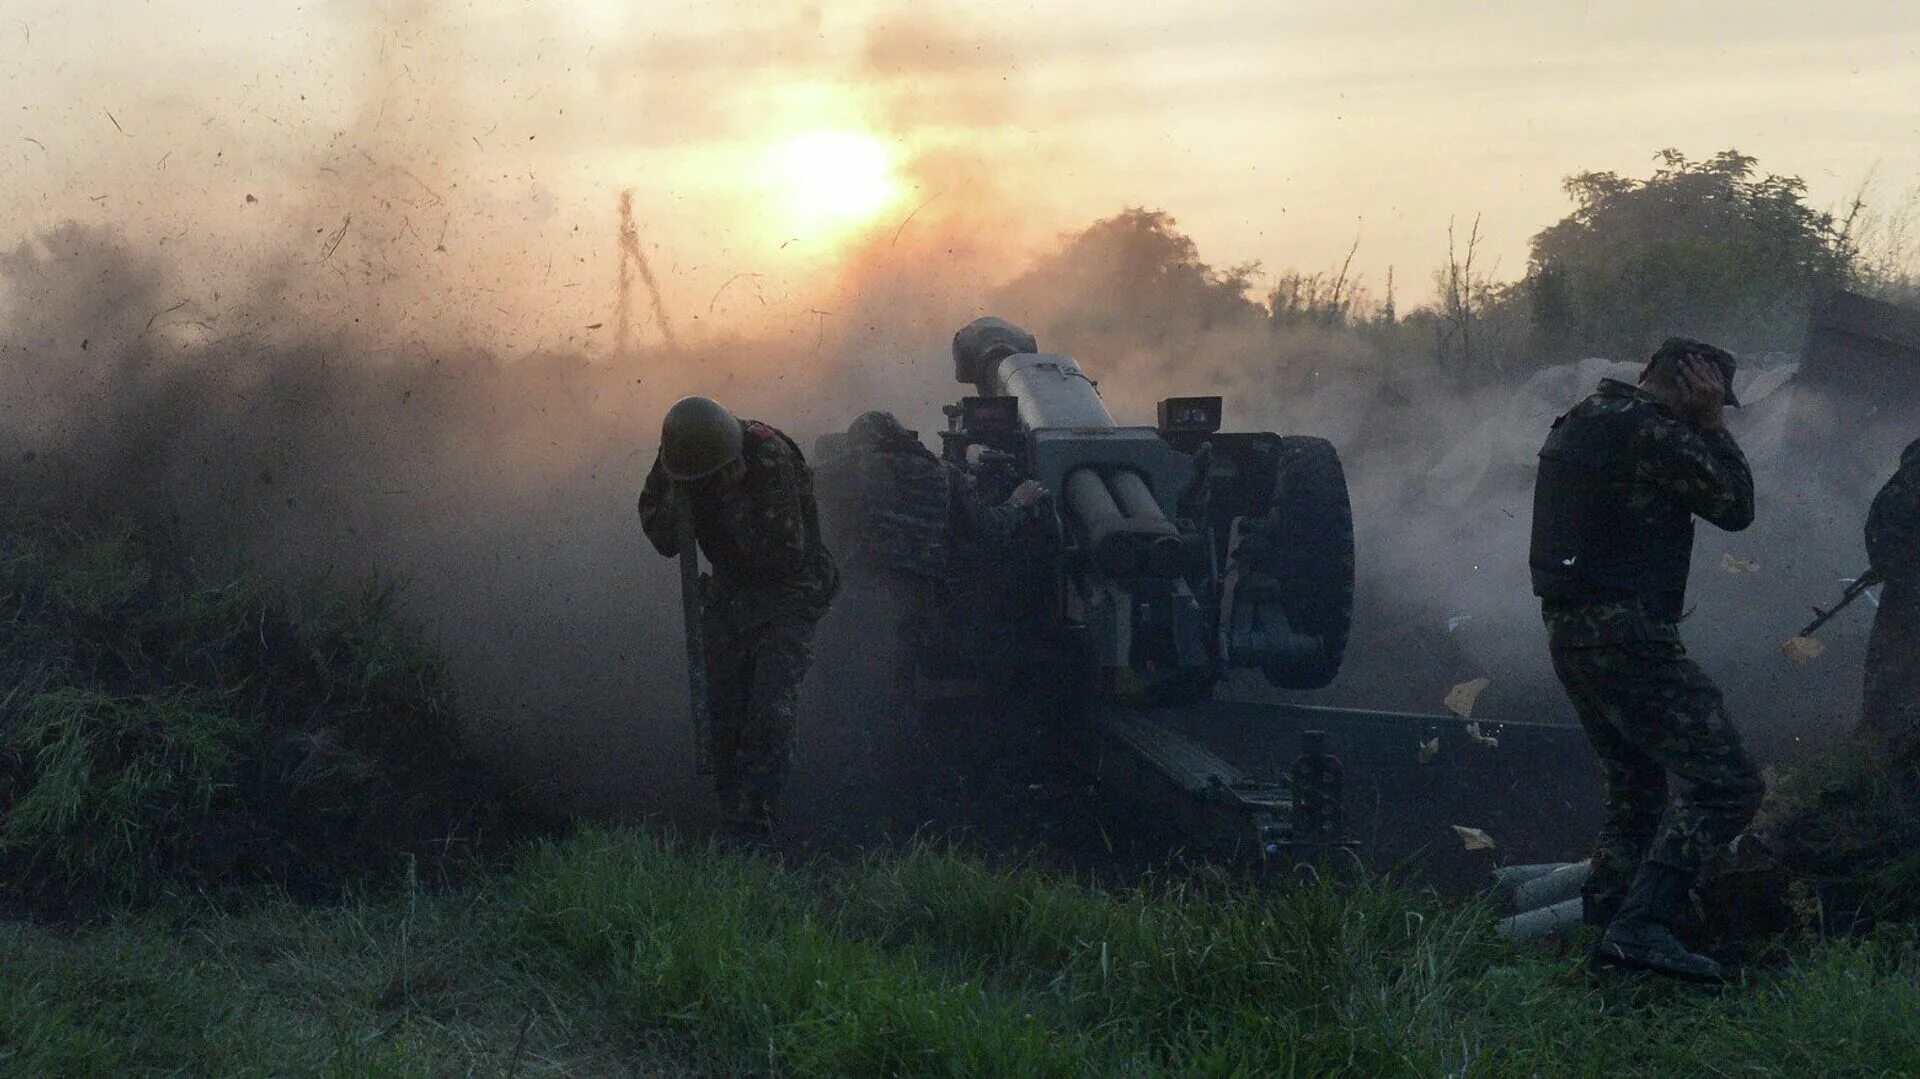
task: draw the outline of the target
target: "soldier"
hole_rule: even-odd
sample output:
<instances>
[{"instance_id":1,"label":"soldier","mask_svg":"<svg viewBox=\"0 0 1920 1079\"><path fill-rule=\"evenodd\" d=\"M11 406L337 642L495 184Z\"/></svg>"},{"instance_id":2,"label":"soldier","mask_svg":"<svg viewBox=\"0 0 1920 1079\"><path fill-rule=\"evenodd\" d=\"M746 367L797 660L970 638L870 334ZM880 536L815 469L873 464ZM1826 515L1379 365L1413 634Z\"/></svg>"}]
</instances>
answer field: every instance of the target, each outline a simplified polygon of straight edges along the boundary
<instances>
[{"instance_id":1,"label":"soldier","mask_svg":"<svg viewBox=\"0 0 1920 1079\"><path fill-rule=\"evenodd\" d=\"M664 418L660 450L638 502L643 528L659 553L678 556L674 490L683 486L690 497L698 545L713 567L711 579L703 578L710 723L717 791L730 829L752 836L770 836L788 762L799 687L808 666L812 633L839 588L839 572L820 535L810 472L798 447L787 436L762 422L737 420L724 406L702 396L677 401Z\"/></svg>"},{"instance_id":2,"label":"soldier","mask_svg":"<svg viewBox=\"0 0 1920 1079\"><path fill-rule=\"evenodd\" d=\"M836 437L821 473L830 534L839 538L850 580L879 586L880 596L867 596L897 610L896 640L907 649L895 661L896 674L907 675L911 667L902 663L947 598L955 541L999 548L1009 547L1027 508L1045 498L1046 490L1031 479L1021 483L1003 503L991 505L979 490L975 476L941 460L891 413L870 410L855 419L844 436ZM978 447L969 447L969 464L979 467Z\"/></svg>"},{"instance_id":3,"label":"soldier","mask_svg":"<svg viewBox=\"0 0 1920 1079\"><path fill-rule=\"evenodd\" d=\"M846 442L854 489L858 492L848 533L857 537L852 560L865 570L910 579L912 586L940 582L947 570L948 485L940 459L890 413L872 410L857 417L848 428Z\"/></svg>"},{"instance_id":4,"label":"soldier","mask_svg":"<svg viewBox=\"0 0 1920 1079\"><path fill-rule=\"evenodd\" d=\"M1886 582L1872 628L1866 660L1862 715L1859 732L1889 764L1899 769L1908 780L1920 761L1920 443L1917 439L1902 452L1899 468L1874 499L1865 527L1865 544L1872 569Z\"/></svg>"},{"instance_id":5,"label":"soldier","mask_svg":"<svg viewBox=\"0 0 1920 1079\"><path fill-rule=\"evenodd\" d=\"M1732 403L1733 356L1703 342L1672 337L1653 355L1637 387L1611 379L1555 422L1540 454L1530 557L1534 591L1541 598L1554 666L1604 767L1608 787L1606 817L1594 847L1592 875L1583 892L1588 923L1606 926L1594 960L1709 981L1720 976L1719 964L1687 950L1672 933L1705 856L1737 835L1758 808L1764 786L1712 680L1687 656L1678 632L1690 564L1695 515L1726 531L1744 530L1754 517L1752 478L1744 456L1722 423L1722 406ZM1679 789L1669 805L1669 776Z\"/></svg>"},{"instance_id":6,"label":"soldier","mask_svg":"<svg viewBox=\"0 0 1920 1079\"><path fill-rule=\"evenodd\" d=\"M978 444L966 447L967 469L940 459L891 413L870 410L855 419L845 434L824 436L816 448L821 483L823 523L842 551L844 564L851 575L877 578L908 592L940 584L948 575L953 539L1001 548L1011 545L1026 510L1048 497L1045 487L1030 479L1020 480L1000 503L992 502L979 477L989 452Z\"/></svg>"},{"instance_id":7,"label":"soldier","mask_svg":"<svg viewBox=\"0 0 1920 1079\"><path fill-rule=\"evenodd\" d=\"M1009 465L1014 461L1003 446L997 450L975 442L964 449L965 467L950 461L954 533L965 540L1004 550L1018 544L1018 533L1029 509L1049 497L1049 492L1035 480L1019 477ZM1038 352L1037 340L1032 334L1003 319L986 315L967 324L955 332L951 347L957 375L977 364L990 366L1009 356ZM961 381L973 381L973 376L962 374Z\"/></svg>"},{"instance_id":8,"label":"soldier","mask_svg":"<svg viewBox=\"0 0 1920 1079\"><path fill-rule=\"evenodd\" d=\"M1004 549L1016 545L1021 524L1028 519L1027 511L1049 497L1049 490L1032 478L1019 479L1001 502L993 502L980 478L993 451L976 444L965 449L966 470L950 464L947 469L950 491L951 521L956 535L989 548Z\"/></svg>"}]
</instances>

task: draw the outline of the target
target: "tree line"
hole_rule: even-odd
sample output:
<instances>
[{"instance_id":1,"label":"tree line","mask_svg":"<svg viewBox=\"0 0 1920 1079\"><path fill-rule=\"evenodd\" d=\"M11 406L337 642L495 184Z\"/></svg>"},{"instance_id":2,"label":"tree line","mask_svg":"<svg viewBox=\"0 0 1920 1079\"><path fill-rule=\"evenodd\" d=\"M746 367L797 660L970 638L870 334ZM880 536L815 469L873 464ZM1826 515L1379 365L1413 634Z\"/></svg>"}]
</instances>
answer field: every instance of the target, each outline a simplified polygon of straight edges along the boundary
<instances>
[{"instance_id":1,"label":"tree line","mask_svg":"<svg viewBox=\"0 0 1920 1079\"><path fill-rule=\"evenodd\" d=\"M1257 262L1217 269L1202 260L1194 242L1165 211L1132 208L1092 224L1003 288L998 299L1012 308L1044 309L1054 332L1074 337L1125 331L1178 340L1199 332L1320 330L1359 335L1377 352L1397 362L1423 362L1470 383L1585 356L1638 357L1672 333L1701 337L1744 354L1799 350L1810 305L1836 289L1855 289L1898 302L1920 301L1920 277L1904 243L1905 216L1885 217L1867 211L1864 187L1839 214L1810 207L1801 178L1763 172L1755 158L1730 149L1698 161L1668 148L1646 178L1591 171L1567 177L1562 185L1574 208L1532 236L1525 273L1518 280L1496 281L1484 263L1479 217L1447 222L1447 262L1433 274L1429 299L1402 311L1390 269L1383 292L1372 291L1351 272L1359 241L1337 268L1267 274Z\"/></svg>"}]
</instances>

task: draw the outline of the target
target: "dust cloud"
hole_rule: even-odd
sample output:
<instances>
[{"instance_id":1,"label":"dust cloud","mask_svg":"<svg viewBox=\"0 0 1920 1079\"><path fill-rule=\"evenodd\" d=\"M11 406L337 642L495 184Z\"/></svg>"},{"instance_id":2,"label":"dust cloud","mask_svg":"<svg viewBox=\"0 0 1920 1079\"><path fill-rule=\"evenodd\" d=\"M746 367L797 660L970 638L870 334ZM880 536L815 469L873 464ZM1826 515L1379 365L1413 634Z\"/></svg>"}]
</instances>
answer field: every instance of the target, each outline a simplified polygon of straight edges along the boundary
<instances>
[{"instance_id":1,"label":"dust cloud","mask_svg":"<svg viewBox=\"0 0 1920 1079\"><path fill-rule=\"evenodd\" d=\"M403 345L362 330L319 323L186 343L148 326L171 303L180 270L109 232L71 224L19 245L0 261L6 305L0 338L0 445L10 490L30 511L55 517L131 521L186 553L240 552L266 572L294 582L325 575L349 584L378 573L405 580L409 608L451 655L482 747L530 778L548 776L585 808L672 788L684 740L673 567L652 552L638 531L634 507L666 406L686 392L710 392L749 416L764 416L806 441L878 402L912 415L938 384L943 347L882 332L860 341L825 321L780 336L732 339L642 353L615 363L560 349L508 358L480 347ZM883 274L875 290L893 310L904 301ZM878 322L882 309L847 308L853 321Z\"/></svg>"},{"instance_id":2,"label":"dust cloud","mask_svg":"<svg viewBox=\"0 0 1920 1079\"><path fill-rule=\"evenodd\" d=\"M513 20L472 19L417 2L333 5L301 22L303 63L285 67L235 51L233 72L171 71L181 53L142 51L145 14L23 13L21 86L45 88L0 161L0 190L15 210L0 246L0 468L21 511L62 520L127 521L189 558L241 556L279 580L354 585L376 575L404 581L407 609L451 657L479 748L575 809L647 811L706 800L688 778L673 567L644 544L633 509L667 405L701 391L809 441L876 404L908 415L935 410L950 329L978 313L979 283L1042 233L995 186L985 162L941 140L900 140L898 211L851 238L805 235L768 243L770 223L702 213L702 183L727 184L758 161L727 154L754 133L714 89L774 60L817 81L860 77L879 132L940 74L989 41L924 21L875 25L850 56L824 48L806 13L770 21L747 43L724 18L679 41L651 26L579 23L564 6L532 50ZM1021 88L997 76L942 112L954 124L1008 109ZM695 161L678 146L692 128L721 149Z\"/></svg>"},{"instance_id":3,"label":"dust cloud","mask_svg":"<svg viewBox=\"0 0 1920 1079\"><path fill-rule=\"evenodd\" d=\"M1492 677L1480 711L1493 719L1569 720L1550 673L1524 566L1531 478L1522 463L1494 461L1474 483L1442 485L1435 466L1477 439L1527 447L1558 411L1591 387L1571 380L1514 416L1515 385L1461 391L1421 374L1395 370L1341 334L1106 318L1074 340L1047 331L1090 320L1077 298L976 290L953 256L881 240L853 257L840 284L849 303L800 323L668 346L661 340L614 359L559 348L512 356L478 345L426 344L320 318L203 336L168 329L184 269L108 230L70 224L19 244L0 261L6 313L0 338L0 453L15 497L46 514L134 521L198 557L237 551L282 580L400 578L410 610L453 659L479 748L568 806L587 812L680 812L705 800L688 773L674 568L644 544L632 508L665 406L685 392L709 393L810 441L869 407L885 407L926 431L955 392L945 351L952 329L997 299L1023 307L1046 347L1077 353L1125 421L1146 422L1151 401L1165 394L1224 391L1239 425L1329 436L1342 450L1354 489L1361 574L1356 629L1344 677L1316 700L1433 711L1454 682ZM1854 423L1856 403L1812 396L1791 384L1732 418L1760 476L1761 518L1746 534L1701 531L1688 639L1765 753L1780 761L1850 725L1866 612L1835 622L1825 657L1803 668L1785 661L1776 647L1860 565L1858 527L1874 489L1909 434L1901 417ZM826 648L813 678L802 771L873 768L859 726L887 718L852 714L846 679L873 678L872 654ZM1760 568L1728 573L1723 554Z\"/></svg>"},{"instance_id":4,"label":"dust cloud","mask_svg":"<svg viewBox=\"0 0 1920 1079\"><path fill-rule=\"evenodd\" d=\"M1495 718L1566 719L1523 574L1529 484L1523 469L1497 470L1462 498L1435 495L1433 466L1505 407L1513 386L1467 391L1384 358L1351 333L1271 329L1251 304L1116 303L1158 293L1145 268L1118 261L1061 266L1049 208L1000 159L950 144L918 145L901 167L911 192L897 214L815 262L761 263L726 222L684 237L648 211L672 197L645 156L570 173L537 142L629 123L626 141L660 152L688 125L727 125L707 92L740 66L780 63L830 73L841 63L882 82L877 115L944 112L956 123L1018 111L1019 80L970 79L971 93L929 97L922 76L977 71L1000 45L927 23L879 28L853 61L819 55L804 17L726 50L653 36L561 41L547 59L579 108L547 112L531 71L489 68L494 42L440 23L435 4L349 6L331 31L335 62L247 108L226 100L203 125L185 103L161 99L130 136L115 120L81 179L69 168L0 256L0 471L18 505L61 520L129 520L192 559L239 553L279 580L357 582L378 574L404 581L407 609L451 657L479 749L566 806L588 813L680 813L707 800L689 773L674 567L644 544L633 511L665 408L685 392L707 393L810 442L875 407L927 432L955 394L946 351L953 330L980 313L1004 314L1083 361L1124 422L1149 422L1151 403L1165 394L1225 393L1233 424L1330 437L1344 454L1354 487L1362 582L1348 672L1323 701L1435 710L1450 684L1481 674L1494 679L1481 708ZM1774 648L1858 566L1857 521L1907 432L1898 418L1862 429L1847 402L1799 399L1790 388L1734 423L1761 465L1762 517L1751 533L1701 540L1692 644L1777 755L1849 721L1864 617L1833 626L1827 657L1804 669L1784 664ZM817 663L800 767L820 801L824 754L863 769L842 674L871 670L872 656L832 650ZM1762 567L1737 578L1718 569L1724 552ZM1551 412L1503 421L1542 435ZM1801 434L1845 430L1844 448Z\"/></svg>"}]
</instances>

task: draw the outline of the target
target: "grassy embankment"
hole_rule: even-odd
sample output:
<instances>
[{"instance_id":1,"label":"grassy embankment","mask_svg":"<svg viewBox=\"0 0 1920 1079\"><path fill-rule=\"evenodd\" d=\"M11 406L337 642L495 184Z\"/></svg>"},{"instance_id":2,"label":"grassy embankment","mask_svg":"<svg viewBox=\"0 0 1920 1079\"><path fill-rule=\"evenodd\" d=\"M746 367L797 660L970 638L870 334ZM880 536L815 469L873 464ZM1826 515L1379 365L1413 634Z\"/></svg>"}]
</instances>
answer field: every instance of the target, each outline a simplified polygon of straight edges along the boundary
<instances>
[{"instance_id":1,"label":"grassy embankment","mask_svg":"<svg viewBox=\"0 0 1920 1079\"><path fill-rule=\"evenodd\" d=\"M373 1074L709 1073L1046 1075L1901 1074L1920 1070L1920 959L1912 930L1890 925L1869 939L1799 940L1742 984L1717 993L1639 979L1589 983L1577 956L1513 952L1494 939L1486 913L1378 882L1253 891L1164 884L1107 890L1034 870L996 869L934 847L849 864L790 867L756 854L683 845L641 831L603 830L517 843L454 874L422 836L445 822L424 810L336 860L327 836L372 836L372 822L343 798L309 800L328 812L253 822L239 863L216 820L265 812L297 773L274 748L329 732L329 761L366 781L352 797L395 791L406 776L441 774L407 754L408 738L376 744L354 731L430 729L444 689L379 604L321 605L336 614L295 621L265 591L246 591L245 633L154 612L202 611L200 585L154 573L97 572L93 579L135 581L117 613L85 625L47 585L80 567L137 566L128 548L10 543L0 557L11 656L36 639L39 677L0 703L0 750L7 767L0 873L8 897L63 918L0 922L0 1072L27 1075L174 1073ZM244 665L151 662L179 654L168 633L229 641L216 655L242 657L278 625L283 684L269 691ZM93 668L73 659L82 639L118 642ZM61 713L40 697L85 692L95 704ZM154 633L137 648L114 625L129 618ZM415 762L402 770L381 764L383 751ZM71 598L101 594L71 581Z\"/></svg>"},{"instance_id":2,"label":"grassy embankment","mask_svg":"<svg viewBox=\"0 0 1920 1079\"><path fill-rule=\"evenodd\" d=\"M596 831L531 846L497 878L448 890L410 890L323 907L265 900L236 913L181 903L79 929L15 923L0 929L0 1067L14 1074L124 1074L140 1071L380 1074L773 1072L831 1075L1310 1075L1913 1074L1920 1062L1920 967L1911 933L1810 944L1789 961L1718 994L1645 980L1589 984L1576 957L1512 954L1491 938L1483 917L1378 886L1222 896L1177 889L1105 892L1034 872L996 871L934 849L832 869L785 869L757 856L676 846L641 833Z\"/></svg>"}]
</instances>

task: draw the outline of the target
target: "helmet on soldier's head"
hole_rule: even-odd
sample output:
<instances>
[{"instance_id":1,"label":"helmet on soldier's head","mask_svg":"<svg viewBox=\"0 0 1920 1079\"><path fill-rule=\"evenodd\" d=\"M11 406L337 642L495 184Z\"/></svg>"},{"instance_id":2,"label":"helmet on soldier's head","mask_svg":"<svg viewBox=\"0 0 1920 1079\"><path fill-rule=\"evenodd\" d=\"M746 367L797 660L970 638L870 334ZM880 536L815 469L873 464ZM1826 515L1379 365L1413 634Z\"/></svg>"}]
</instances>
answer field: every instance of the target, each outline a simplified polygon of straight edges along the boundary
<instances>
[{"instance_id":1,"label":"helmet on soldier's head","mask_svg":"<svg viewBox=\"0 0 1920 1079\"><path fill-rule=\"evenodd\" d=\"M681 399L669 409L663 422L661 440L661 463L668 477L674 481L689 482L710 476L739 458L743 448L743 435L740 423L725 407L706 397L690 396Z\"/></svg>"},{"instance_id":2,"label":"helmet on soldier's head","mask_svg":"<svg viewBox=\"0 0 1920 1079\"><path fill-rule=\"evenodd\" d=\"M892 450L919 444L917 433L905 428L892 413L875 410L863 413L850 424L847 433L849 443L860 448L870 450Z\"/></svg>"}]
</instances>

